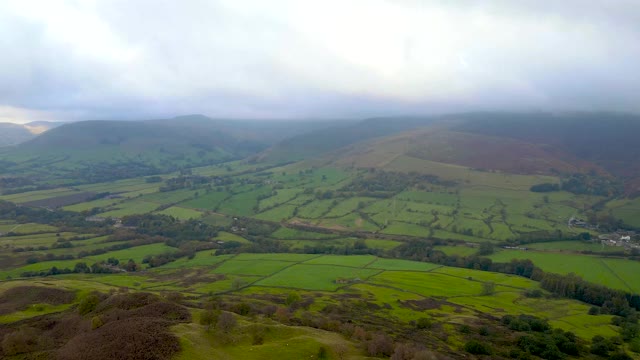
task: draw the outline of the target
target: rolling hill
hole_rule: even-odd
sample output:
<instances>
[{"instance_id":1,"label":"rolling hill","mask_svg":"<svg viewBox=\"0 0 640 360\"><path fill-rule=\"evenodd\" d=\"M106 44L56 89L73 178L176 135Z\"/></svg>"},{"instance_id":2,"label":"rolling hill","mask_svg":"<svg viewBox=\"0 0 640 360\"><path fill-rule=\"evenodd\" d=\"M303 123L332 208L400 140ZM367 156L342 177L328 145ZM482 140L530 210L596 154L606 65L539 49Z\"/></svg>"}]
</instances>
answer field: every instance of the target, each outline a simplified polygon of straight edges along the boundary
<instances>
[{"instance_id":1,"label":"rolling hill","mask_svg":"<svg viewBox=\"0 0 640 360\"><path fill-rule=\"evenodd\" d=\"M22 125L10 123L0 123L0 146L4 146L13 145L20 143L29 139L33 138L34 136L29 130Z\"/></svg>"},{"instance_id":2,"label":"rolling hill","mask_svg":"<svg viewBox=\"0 0 640 360\"><path fill-rule=\"evenodd\" d=\"M433 172L432 163L453 165L484 171L495 171L512 174L566 176L572 174L589 174L625 184L626 195L634 196L640 193L640 162L636 161L640 154L640 143L635 140L640 132L640 116L610 113L581 113L559 114L537 113L469 113L438 116L410 121L406 119L384 118L367 120L341 128L331 128L302 135L283 141L262 154L262 159L314 159L325 165L390 169L406 171Z\"/></svg>"},{"instance_id":3,"label":"rolling hill","mask_svg":"<svg viewBox=\"0 0 640 360\"><path fill-rule=\"evenodd\" d=\"M380 137L386 136L411 129L418 128L430 124L433 120L428 117L386 117L382 118L373 118L346 124L342 123L338 125L305 133L283 140L258 156L259 160L265 162L276 162L297 161L312 158L344 147L353 144Z\"/></svg>"},{"instance_id":4,"label":"rolling hill","mask_svg":"<svg viewBox=\"0 0 640 360\"><path fill-rule=\"evenodd\" d=\"M3 149L0 160L3 172L30 177L30 182L49 181L54 178L65 183L80 183L161 173L244 158L262 151L277 142L300 133L334 125L332 121L306 121L293 123L289 121L253 121L213 119L200 115L191 115L168 119L137 121L117 121L103 120L77 122L65 124L15 146ZM33 124L35 129L43 124Z\"/></svg>"},{"instance_id":5,"label":"rolling hill","mask_svg":"<svg viewBox=\"0 0 640 360\"><path fill-rule=\"evenodd\" d=\"M0 123L0 147L7 146L16 145L29 140L44 132L63 124L58 122L37 121L24 124L4 123Z\"/></svg>"}]
</instances>

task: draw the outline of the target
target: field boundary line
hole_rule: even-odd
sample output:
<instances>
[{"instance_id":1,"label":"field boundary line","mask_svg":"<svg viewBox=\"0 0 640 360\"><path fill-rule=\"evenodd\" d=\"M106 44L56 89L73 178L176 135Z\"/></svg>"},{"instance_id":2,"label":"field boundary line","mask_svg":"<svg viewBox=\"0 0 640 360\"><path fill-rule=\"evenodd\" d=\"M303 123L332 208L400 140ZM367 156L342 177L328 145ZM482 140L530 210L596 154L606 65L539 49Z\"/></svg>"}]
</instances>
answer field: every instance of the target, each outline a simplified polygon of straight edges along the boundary
<instances>
[{"instance_id":1,"label":"field boundary line","mask_svg":"<svg viewBox=\"0 0 640 360\"><path fill-rule=\"evenodd\" d=\"M616 273L603 259L600 259L600 261L604 266L610 272L627 287L627 289L633 293L634 293L634 291L629 284Z\"/></svg>"},{"instance_id":2,"label":"field boundary line","mask_svg":"<svg viewBox=\"0 0 640 360\"><path fill-rule=\"evenodd\" d=\"M319 255L319 256L309 259L302 261L295 262L291 262L291 264L286 266L275 272L269 275L257 280L250 285L252 285L259 281L267 279L278 274L286 269L296 265L301 265L305 262L314 259L318 258L323 256L324 255ZM253 285L256 286L260 286L258 285Z\"/></svg>"},{"instance_id":3,"label":"field boundary line","mask_svg":"<svg viewBox=\"0 0 640 360\"><path fill-rule=\"evenodd\" d=\"M364 265L362 268L369 268L370 265L378 261L380 258L376 256L372 261Z\"/></svg>"},{"instance_id":4,"label":"field boundary line","mask_svg":"<svg viewBox=\"0 0 640 360\"><path fill-rule=\"evenodd\" d=\"M426 270L400 269L386 269L373 267L367 268L365 269L380 270L386 272L400 272L419 273L423 274L427 273L431 273L434 270L444 267L442 265L432 269ZM437 274L441 274L439 273L434 273Z\"/></svg>"},{"instance_id":5,"label":"field boundary line","mask_svg":"<svg viewBox=\"0 0 640 360\"><path fill-rule=\"evenodd\" d=\"M478 282L483 283L491 282L493 281L486 281L478 280L474 278L473 279L472 275L470 280L469 277L465 277L456 275L439 272L435 272L435 274L439 274L467 280L470 281ZM526 288L519 287L512 285L508 285L497 283L494 282L495 285L501 286L522 290L526 290Z\"/></svg>"}]
</instances>

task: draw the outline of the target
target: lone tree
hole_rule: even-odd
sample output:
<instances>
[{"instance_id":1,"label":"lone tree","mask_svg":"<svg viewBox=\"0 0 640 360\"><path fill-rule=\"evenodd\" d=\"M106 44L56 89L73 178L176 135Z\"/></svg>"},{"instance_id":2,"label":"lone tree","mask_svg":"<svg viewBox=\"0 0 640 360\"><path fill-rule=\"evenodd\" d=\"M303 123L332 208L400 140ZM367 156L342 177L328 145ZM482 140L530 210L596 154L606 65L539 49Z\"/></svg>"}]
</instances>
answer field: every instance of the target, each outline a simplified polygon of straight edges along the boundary
<instances>
[{"instance_id":1,"label":"lone tree","mask_svg":"<svg viewBox=\"0 0 640 360\"><path fill-rule=\"evenodd\" d=\"M228 333L234 329L237 323L236 319L231 313L227 312L223 312L219 315L218 320L216 325L216 329L224 333Z\"/></svg>"},{"instance_id":2,"label":"lone tree","mask_svg":"<svg viewBox=\"0 0 640 360\"><path fill-rule=\"evenodd\" d=\"M201 314L200 319L200 325L204 325L208 328L205 330L209 331L210 330L212 325L215 324L218 320L218 314L215 310L211 309L207 309Z\"/></svg>"},{"instance_id":3,"label":"lone tree","mask_svg":"<svg viewBox=\"0 0 640 360\"><path fill-rule=\"evenodd\" d=\"M493 282L484 282L482 285L482 291L481 295L491 295L495 293L495 283Z\"/></svg>"},{"instance_id":4,"label":"lone tree","mask_svg":"<svg viewBox=\"0 0 640 360\"><path fill-rule=\"evenodd\" d=\"M490 255L494 253L494 248L492 243L488 242L484 242L480 244L478 254L479 255L483 256Z\"/></svg>"}]
</instances>

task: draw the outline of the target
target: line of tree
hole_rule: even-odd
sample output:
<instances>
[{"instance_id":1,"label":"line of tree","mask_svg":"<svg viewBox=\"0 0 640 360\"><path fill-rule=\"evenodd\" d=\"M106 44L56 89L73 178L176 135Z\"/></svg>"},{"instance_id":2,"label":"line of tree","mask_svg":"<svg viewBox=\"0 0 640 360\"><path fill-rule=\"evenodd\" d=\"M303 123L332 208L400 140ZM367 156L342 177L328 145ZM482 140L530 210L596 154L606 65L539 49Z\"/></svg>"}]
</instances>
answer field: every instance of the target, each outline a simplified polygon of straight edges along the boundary
<instances>
[{"instance_id":1,"label":"line of tree","mask_svg":"<svg viewBox=\"0 0 640 360\"><path fill-rule=\"evenodd\" d=\"M59 268L53 265L50 269L41 271L28 271L20 274L21 277L38 277L51 276L76 273L77 274L84 273L88 274L91 273L95 274L118 273L123 271L130 272L135 272L139 270L139 265L132 259L122 265L116 258L110 258L106 261L96 262L90 266L85 262L80 262L76 263L73 269L67 268Z\"/></svg>"}]
</instances>

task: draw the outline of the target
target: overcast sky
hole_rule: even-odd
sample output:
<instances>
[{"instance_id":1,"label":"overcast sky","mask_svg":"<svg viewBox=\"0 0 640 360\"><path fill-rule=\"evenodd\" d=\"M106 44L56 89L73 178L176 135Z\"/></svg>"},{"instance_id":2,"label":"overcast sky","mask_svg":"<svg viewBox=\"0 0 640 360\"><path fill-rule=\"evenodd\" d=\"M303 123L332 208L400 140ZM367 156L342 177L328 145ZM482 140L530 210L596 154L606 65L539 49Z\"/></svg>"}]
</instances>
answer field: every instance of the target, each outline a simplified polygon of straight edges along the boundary
<instances>
[{"instance_id":1,"label":"overcast sky","mask_svg":"<svg viewBox=\"0 0 640 360\"><path fill-rule=\"evenodd\" d=\"M112 0L96 1L2 0L0 10L0 121L158 118L195 113L218 117L265 118L333 118L482 110L607 110L640 112L640 0L381 1L377 0L208 1Z\"/></svg>"}]
</instances>

